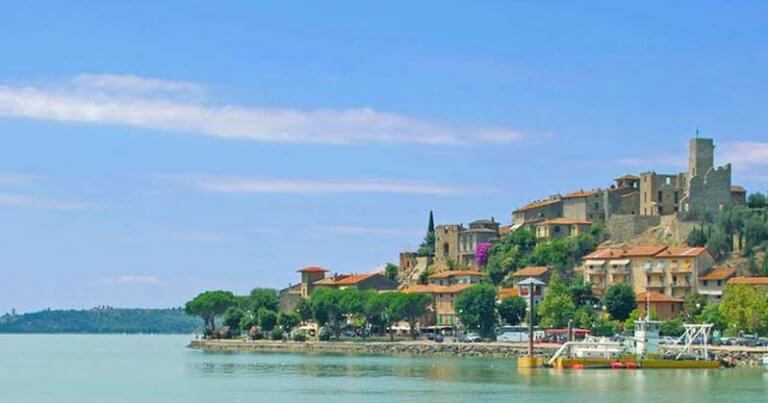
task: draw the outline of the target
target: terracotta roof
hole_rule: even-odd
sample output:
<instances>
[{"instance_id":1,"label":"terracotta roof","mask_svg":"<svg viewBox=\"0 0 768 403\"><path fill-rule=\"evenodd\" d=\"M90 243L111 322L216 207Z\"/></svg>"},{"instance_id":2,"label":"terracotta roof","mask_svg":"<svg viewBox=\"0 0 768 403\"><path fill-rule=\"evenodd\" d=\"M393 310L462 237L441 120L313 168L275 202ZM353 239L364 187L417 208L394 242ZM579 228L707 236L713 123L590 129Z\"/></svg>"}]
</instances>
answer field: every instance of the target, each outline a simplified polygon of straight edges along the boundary
<instances>
[{"instance_id":1,"label":"terracotta roof","mask_svg":"<svg viewBox=\"0 0 768 403\"><path fill-rule=\"evenodd\" d=\"M536 225L543 224L548 224L569 225L590 225L593 223L590 221L582 220L578 220L562 217L557 218L548 219Z\"/></svg>"},{"instance_id":2,"label":"terracotta roof","mask_svg":"<svg viewBox=\"0 0 768 403\"><path fill-rule=\"evenodd\" d=\"M484 273L474 270L457 270L455 271L446 271L434 274L428 277L431 279L444 279L453 277L458 276L483 276Z\"/></svg>"},{"instance_id":3,"label":"terracotta roof","mask_svg":"<svg viewBox=\"0 0 768 403\"><path fill-rule=\"evenodd\" d=\"M503 226L499 227L499 235L502 236L506 235L511 232L512 226L513 225L505 225L507 226Z\"/></svg>"},{"instance_id":4,"label":"terracotta roof","mask_svg":"<svg viewBox=\"0 0 768 403\"><path fill-rule=\"evenodd\" d=\"M697 257L708 251L706 247L683 247L681 248L668 248L657 254L654 256L659 258L666 257L680 258L687 257Z\"/></svg>"},{"instance_id":5,"label":"terracotta roof","mask_svg":"<svg viewBox=\"0 0 768 403\"><path fill-rule=\"evenodd\" d=\"M591 190L581 190L567 194L561 197L564 199L577 198L582 198L590 196L597 193L601 191L600 189L595 189Z\"/></svg>"},{"instance_id":6,"label":"terracotta roof","mask_svg":"<svg viewBox=\"0 0 768 403\"><path fill-rule=\"evenodd\" d=\"M519 296L519 291L515 288L500 288L498 291L498 300L502 300L506 298L516 297Z\"/></svg>"},{"instance_id":7,"label":"terracotta roof","mask_svg":"<svg viewBox=\"0 0 768 403\"><path fill-rule=\"evenodd\" d=\"M318 266L309 266L301 269L296 272L313 273L324 273L328 271L328 270Z\"/></svg>"},{"instance_id":8,"label":"terracotta roof","mask_svg":"<svg viewBox=\"0 0 768 403\"><path fill-rule=\"evenodd\" d=\"M627 257L635 257L650 256L654 256L667 249L667 246L661 245L657 245L653 246L637 246L626 249L624 249L622 256Z\"/></svg>"},{"instance_id":9,"label":"terracotta roof","mask_svg":"<svg viewBox=\"0 0 768 403\"><path fill-rule=\"evenodd\" d=\"M754 285L768 285L768 277L735 277L730 279L727 283L727 285L737 284Z\"/></svg>"},{"instance_id":10,"label":"terracotta roof","mask_svg":"<svg viewBox=\"0 0 768 403\"><path fill-rule=\"evenodd\" d=\"M746 190L741 186L735 185L730 187L730 191L733 193L746 193Z\"/></svg>"},{"instance_id":11,"label":"terracotta roof","mask_svg":"<svg viewBox=\"0 0 768 403\"><path fill-rule=\"evenodd\" d=\"M456 284L454 285L445 286L437 285L410 285L403 288L399 291L406 293L418 293L441 294L453 294L461 292L473 286L472 284Z\"/></svg>"},{"instance_id":12,"label":"terracotta roof","mask_svg":"<svg viewBox=\"0 0 768 403\"><path fill-rule=\"evenodd\" d=\"M547 273L549 269L547 266L535 266L533 267L528 267L517 270L516 272L512 274L512 277L534 277L541 276Z\"/></svg>"},{"instance_id":13,"label":"terracotta roof","mask_svg":"<svg viewBox=\"0 0 768 403\"><path fill-rule=\"evenodd\" d=\"M636 302L641 303L648 301L652 303L665 302L670 302L683 303L685 300L656 292L649 291L651 292L637 293L636 296Z\"/></svg>"},{"instance_id":14,"label":"terracotta roof","mask_svg":"<svg viewBox=\"0 0 768 403\"><path fill-rule=\"evenodd\" d=\"M529 203L518 209L514 211L516 212L525 211L541 207L547 206L561 202L560 198L551 198L551 199L536 201Z\"/></svg>"},{"instance_id":15,"label":"terracotta roof","mask_svg":"<svg viewBox=\"0 0 768 403\"><path fill-rule=\"evenodd\" d=\"M353 285L357 284L374 276L379 273L368 273L366 274L360 274L338 275L313 282L314 285Z\"/></svg>"},{"instance_id":16,"label":"terracotta roof","mask_svg":"<svg viewBox=\"0 0 768 403\"><path fill-rule=\"evenodd\" d=\"M607 259L621 257L623 256L624 249L612 248L604 248L602 249L598 249L593 252L582 257L582 260L603 259Z\"/></svg>"},{"instance_id":17,"label":"terracotta roof","mask_svg":"<svg viewBox=\"0 0 768 403\"><path fill-rule=\"evenodd\" d=\"M727 279L731 277L736 273L736 269L727 266L725 267L717 267L708 273L704 275L699 277L699 280L723 280Z\"/></svg>"}]
</instances>

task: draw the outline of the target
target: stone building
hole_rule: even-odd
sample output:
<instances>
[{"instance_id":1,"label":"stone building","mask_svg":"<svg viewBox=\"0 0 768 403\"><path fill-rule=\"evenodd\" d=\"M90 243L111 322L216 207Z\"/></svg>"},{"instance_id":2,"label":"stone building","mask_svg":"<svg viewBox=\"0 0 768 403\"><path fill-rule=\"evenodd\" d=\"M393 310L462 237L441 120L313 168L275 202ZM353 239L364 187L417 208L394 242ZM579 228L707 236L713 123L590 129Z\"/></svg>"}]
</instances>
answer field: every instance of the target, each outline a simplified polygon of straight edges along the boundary
<instances>
[{"instance_id":1,"label":"stone building","mask_svg":"<svg viewBox=\"0 0 768 403\"><path fill-rule=\"evenodd\" d=\"M731 204L736 205L743 206L747 204L746 191L743 187L739 186L731 186Z\"/></svg>"},{"instance_id":2,"label":"stone building","mask_svg":"<svg viewBox=\"0 0 768 403\"><path fill-rule=\"evenodd\" d=\"M563 204L563 217L574 220L589 221L603 221L606 215L605 196L605 192L600 189L594 189L592 190L583 190L567 194L562 196Z\"/></svg>"},{"instance_id":3,"label":"stone building","mask_svg":"<svg viewBox=\"0 0 768 403\"><path fill-rule=\"evenodd\" d=\"M480 283L484 277L484 273L476 270L456 270L454 271L445 271L431 275L428 279L429 284L436 285L474 284Z\"/></svg>"},{"instance_id":4,"label":"stone building","mask_svg":"<svg viewBox=\"0 0 768 403\"><path fill-rule=\"evenodd\" d=\"M430 295L432 298L431 302L427 309L428 313L424 315L420 321L420 326L429 326L433 325L442 326L456 326L460 323L455 307L455 302L461 293L472 287L472 284L464 284L442 285L429 284L427 285L410 285L401 289L401 292L410 293L421 293Z\"/></svg>"},{"instance_id":5,"label":"stone building","mask_svg":"<svg viewBox=\"0 0 768 403\"><path fill-rule=\"evenodd\" d=\"M668 320L679 316L682 312L684 301L683 299L674 297L656 292L649 291L649 292L638 293L636 296L636 302L640 317L644 317L647 306L651 312L655 312L663 320Z\"/></svg>"},{"instance_id":6,"label":"stone building","mask_svg":"<svg viewBox=\"0 0 768 403\"><path fill-rule=\"evenodd\" d=\"M640 175L640 203L639 210L641 215L665 215L677 213L679 211L680 201L682 197L684 177L682 174L676 175L658 174L655 172L645 172Z\"/></svg>"},{"instance_id":7,"label":"stone building","mask_svg":"<svg viewBox=\"0 0 768 403\"><path fill-rule=\"evenodd\" d=\"M584 233L589 233L592 222L588 221L566 218L557 218L553 219L549 219L533 224L533 231L537 239L548 241L562 239L571 236L577 236Z\"/></svg>"},{"instance_id":8,"label":"stone building","mask_svg":"<svg viewBox=\"0 0 768 403\"><path fill-rule=\"evenodd\" d=\"M368 290L381 291L387 291L396 290L398 285L395 281L389 279L380 273L367 273L365 274L336 274L330 277L319 280L314 282L315 289L323 287L327 288L344 289L353 288L362 291Z\"/></svg>"},{"instance_id":9,"label":"stone building","mask_svg":"<svg viewBox=\"0 0 768 403\"><path fill-rule=\"evenodd\" d=\"M478 268L474 261L475 251L478 244L491 241L499 237L499 225L493 218L489 220L477 220L470 223L468 229L460 224L440 225L435 227L436 238L435 247L435 270L439 272L447 270L462 268Z\"/></svg>"},{"instance_id":10,"label":"stone building","mask_svg":"<svg viewBox=\"0 0 768 403\"><path fill-rule=\"evenodd\" d=\"M515 294L524 298L527 304L530 305L530 298L528 286L520 285L518 283L529 278L533 278L542 282L546 285L537 285L533 287L534 301L534 308L546 297L547 286L553 270L546 266L533 266L519 269L511 275L515 285Z\"/></svg>"},{"instance_id":11,"label":"stone building","mask_svg":"<svg viewBox=\"0 0 768 403\"><path fill-rule=\"evenodd\" d=\"M513 220L514 224L511 230L515 230L519 228L523 225L531 222L535 222L553 218L558 218L563 216L563 201L560 195L555 195L545 200L540 200L529 203L513 212Z\"/></svg>"}]
</instances>

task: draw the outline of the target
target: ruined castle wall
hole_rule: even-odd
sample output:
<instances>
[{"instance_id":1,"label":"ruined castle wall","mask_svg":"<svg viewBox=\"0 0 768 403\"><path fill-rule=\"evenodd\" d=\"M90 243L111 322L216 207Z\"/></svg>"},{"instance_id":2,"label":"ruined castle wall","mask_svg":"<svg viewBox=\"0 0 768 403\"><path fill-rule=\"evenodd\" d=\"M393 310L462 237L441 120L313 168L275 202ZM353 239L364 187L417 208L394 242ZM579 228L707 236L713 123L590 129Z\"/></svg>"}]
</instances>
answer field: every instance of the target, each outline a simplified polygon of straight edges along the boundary
<instances>
[{"instance_id":1,"label":"ruined castle wall","mask_svg":"<svg viewBox=\"0 0 768 403\"><path fill-rule=\"evenodd\" d=\"M688 218L697 217L702 217L706 214L715 214L725 207L731 204L731 195L730 191L731 183L731 164L709 170L703 175L696 175L689 178L687 193L682 202L684 217Z\"/></svg>"},{"instance_id":2,"label":"ruined castle wall","mask_svg":"<svg viewBox=\"0 0 768 403\"><path fill-rule=\"evenodd\" d=\"M613 214L606 222L606 230L609 236L612 241L623 242L631 240L640 234L651 228L659 225L661 221L661 216L648 216L617 214Z\"/></svg>"}]
</instances>

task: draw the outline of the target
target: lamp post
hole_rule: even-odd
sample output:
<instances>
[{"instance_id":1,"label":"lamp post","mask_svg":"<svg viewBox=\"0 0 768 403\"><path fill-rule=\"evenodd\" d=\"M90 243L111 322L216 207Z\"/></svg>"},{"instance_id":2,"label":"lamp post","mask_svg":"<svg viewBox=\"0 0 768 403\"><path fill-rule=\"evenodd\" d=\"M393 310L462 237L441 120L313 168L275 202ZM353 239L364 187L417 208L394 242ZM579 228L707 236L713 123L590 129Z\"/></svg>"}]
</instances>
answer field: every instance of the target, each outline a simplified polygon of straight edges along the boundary
<instances>
[{"instance_id":1,"label":"lamp post","mask_svg":"<svg viewBox=\"0 0 768 403\"><path fill-rule=\"evenodd\" d=\"M517 283L519 286L528 288L529 298L529 302L528 307L529 311L528 336L528 357L532 367L534 350L534 324L535 320L534 315L534 309L535 305L534 294L535 286L542 287L545 283L532 277L530 277Z\"/></svg>"}]
</instances>

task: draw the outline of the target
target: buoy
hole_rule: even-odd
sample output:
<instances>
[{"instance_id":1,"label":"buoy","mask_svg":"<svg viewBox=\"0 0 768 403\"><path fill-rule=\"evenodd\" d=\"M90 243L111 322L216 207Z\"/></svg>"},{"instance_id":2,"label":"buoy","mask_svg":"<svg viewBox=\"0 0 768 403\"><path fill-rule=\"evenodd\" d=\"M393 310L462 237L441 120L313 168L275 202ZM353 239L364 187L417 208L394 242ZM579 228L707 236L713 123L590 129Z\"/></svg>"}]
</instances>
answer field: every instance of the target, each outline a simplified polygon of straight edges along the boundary
<instances>
[{"instance_id":1,"label":"buoy","mask_svg":"<svg viewBox=\"0 0 768 403\"><path fill-rule=\"evenodd\" d=\"M572 367L573 370L582 370L584 368L583 364L573 364Z\"/></svg>"},{"instance_id":2,"label":"buoy","mask_svg":"<svg viewBox=\"0 0 768 403\"><path fill-rule=\"evenodd\" d=\"M617 361L611 363L611 369L620 369L624 368L624 364L621 362Z\"/></svg>"},{"instance_id":3,"label":"buoy","mask_svg":"<svg viewBox=\"0 0 768 403\"><path fill-rule=\"evenodd\" d=\"M635 369L639 367L638 363L629 361L631 362L628 362L624 363L627 369Z\"/></svg>"}]
</instances>

